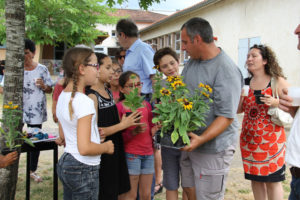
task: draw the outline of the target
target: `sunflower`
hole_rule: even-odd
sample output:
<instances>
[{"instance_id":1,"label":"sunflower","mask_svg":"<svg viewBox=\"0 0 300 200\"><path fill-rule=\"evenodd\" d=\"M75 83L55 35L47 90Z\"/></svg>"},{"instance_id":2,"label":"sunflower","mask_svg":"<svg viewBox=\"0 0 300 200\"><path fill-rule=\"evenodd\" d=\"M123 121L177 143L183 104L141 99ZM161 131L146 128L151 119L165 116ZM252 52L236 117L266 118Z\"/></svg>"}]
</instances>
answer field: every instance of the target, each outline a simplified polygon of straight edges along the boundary
<instances>
[{"instance_id":1,"label":"sunflower","mask_svg":"<svg viewBox=\"0 0 300 200\"><path fill-rule=\"evenodd\" d=\"M202 91L201 93L206 97L209 98L210 95L205 92Z\"/></svg>"},{"instance_id":2,"label":"sunflower","mask_svg":"<svg viewBox=\"0 0 300 200\"><path fill-rule=\"evenodd\" d=\"M183 106L185 110L187 110L185 109L191 110L193 106L193 102L185 101L184 100Z\"/></svg>"},{"instance_id":3,"label":"sunflower","mask_svg":"<svg viewBox=\"0 0 300 200\"><path fill-rule=\"evenodd\" d=\"M172 86L175 91L176 89L176 87L181 86L185 86L185 84L181 81L173 81L175 82L171 83L171 87Z\"/></svg>"},{"instance_id":4,"label":"sunflower","mask_svg":"<svg viewBox=\"0 0 300 200\"><path fill-rule=\"evenodd\" d=\"M160 69L160 66L158 65L156 65L152 68L158 70Z\"/></svg>"},{"instance_id":5,"label":"sunflower","mask_svg":"<svg viewBox=\"0 0 300 200\"><path fill-rule=\"evenodd\" d=\"M202 83L201 83L197 86L200 88L204 88L206 86Z\"/></svg>"},{"instance_id":6,"label":"sunflower","mask_svg":"<svg viewBox=\"0 0 300 200\"><path fill-rule=\"evenodd\" d=\"M212 89L209 85L205 85L205 88L210 92L208 93L212 93Z\"/></svg>"},{"instance_id":7,"label":"sunflower","mask_svg":"<svg viewBox=\"0 0 300 200\"><path fill-rule=\"evenodd\" d=\"M168 76L167 79L168 82L173 82L174 77L172 76Z\"/></svg>"},{"instance_id":8,"label":"sunflower","mask_svg":"<svg viewBox=\"0 0 300 200\"><path fill-rule=\"evenodd\" d=\"M170 90L163 88L160 90L160 92L162 95L163 96L170 96L171 92Z\"/></svg>"}]
</instances>

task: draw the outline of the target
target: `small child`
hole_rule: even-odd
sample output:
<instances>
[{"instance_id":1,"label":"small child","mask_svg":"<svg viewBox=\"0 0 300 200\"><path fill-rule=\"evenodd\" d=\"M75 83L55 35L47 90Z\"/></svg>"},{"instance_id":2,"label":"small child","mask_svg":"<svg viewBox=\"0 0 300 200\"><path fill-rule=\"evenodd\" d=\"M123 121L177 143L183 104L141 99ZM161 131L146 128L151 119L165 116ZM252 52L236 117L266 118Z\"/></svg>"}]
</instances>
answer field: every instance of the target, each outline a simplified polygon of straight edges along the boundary
<instances>
[{"instance_id":1,"label":"small child","mask_svg":"<svg viewBox=\"0 0 300 200\"><path fill-rule=\"evenodd\" d=\"M130 184L129 177L125 155L122 134L122 130L132 126L140 125L134 122L140 119L139 112L135 112L130 116L126 117L122 117L121 122L118 113L118 111L111 92L105 85L112 81L113 75L112 61L109 56L101 53L96 53L100 67L98 79L96 84L86 88L86 94L94 101L94 105L96 109L97 123L99 129L103 130L103 135L101 135L101 139L109 140L113 141L115 149L114 153L111 155L104 155L101 157L100 174L99 176L100 180L100 184L99 199L108 200L118 200L118 196L129 191L130 189Z\"/></svg>"},{"instance_id":2,"label":"small child","mask_svg":"<svg viewBox=\"0 0 300 200\"><path fill-rule=\"evenodd\" d=\"M124 199L129 200L135 200L137 196L137 190L139 185L139 193L140 199L151 199L151 187L154 170L154 162L153 151L152 134L154 134L156 129L152 123L152 117L151 106L148 102L144 100L143 103L144 107L138 109L141 113L141 118L140 122L143 123L143 126L139 125L135 127L131 127L127 129L123 132L124 145L126 154L127 164L129 172L131 189L127 194L126 192ZM125 99L124 94L129 94L134 88L138 88L140 94L141 90L142 84L138 75L131 71L127 71L121 75L119 79L120 91L120 101L117 105L120 116L123 117L127 112L131 112L131 110L123 104L123 100ZM133 75L135 78L131 79Z\"/></svg>"},{"instance_id":3,"label":"small child","mask_svg":"<svg viewBox=\"0 0 300 200\"><path fill-rule=\"evenodd\" d=\"M57 170L58 175L63 185L64 193L64 200L69 199L86 199L97 200L99 189L99 177L100 155L104 153L112 154L114 150L114 145L110 140L100 145L100 137L96 123L96 113L93 101L82 92L86 86L96 84L98 74L97 72L99 67L96 56L92 50L88 48L72 48L66 52L63 60L63 64L67 85L60 95L57 104L56 112L59 123L59 134L62 142L65 140L65 145L64 153L59 160Z\"/></svg>"},{"instance_id":4,"label":"small child","mask_svg":"<svg viewBox=\"0 0 300 200\"><path fill-rule=\"evenodd\" d=\"M181 151L178 149L169 148L162 146L161 149L162 162L163 174L163 185L166 189L166 200L178 200L178 191L180 179L179 177L180 171L180 163ZM179 61L176 53L170 48L166 47L157 51L154 56L154 62L156 66L159 66L158 70L166 76L179 76ZM183 191L182 198L183 200L187 200L187 195Z\"/></svg>"}]
</instances>

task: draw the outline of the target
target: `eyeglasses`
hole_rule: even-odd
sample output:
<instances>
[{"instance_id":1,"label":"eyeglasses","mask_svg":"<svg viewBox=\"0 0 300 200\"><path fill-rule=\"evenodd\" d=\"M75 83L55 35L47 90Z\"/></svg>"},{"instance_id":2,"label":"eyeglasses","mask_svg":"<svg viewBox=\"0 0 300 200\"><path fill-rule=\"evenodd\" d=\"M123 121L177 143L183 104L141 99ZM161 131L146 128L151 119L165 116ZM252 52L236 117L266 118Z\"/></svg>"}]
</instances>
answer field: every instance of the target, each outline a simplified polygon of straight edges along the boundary
<instances>
[{"instance_id":1,"label":"eyeglasses","mask_svg":"<svg viewBox=\"0 0 300 200\"><path fill-rule=\"evenodd\" d=\"M121 74L123 71L120 69L116 70L113 70L113 74Z\"/></svg>"},{"instance_id":2,"label":"eyeglasses","mask_svg":"<svg viewBox=\"0 0 300 200\"><path fill-rule=\"evenodd\" d=\"M98 71L100 67L98 63L96 64L85 64L85 66L88 66L95 67Z\"/></svg>"},{"instance_id":3,"label":"eyeglasses","mask_svg":"<svg viewBox=\"0 0 300 200\"><path fill-rule=\"evenodd\" d=\"M117 57L120 59L123 59L121 58L125 59L125 55L121 55Z\"/></svg>"},{"instance_id":4,"label":"eyeglasses","mask_svg":"<svg viewBox=\"0 0 300 200\"><path fill-rule=\"evenodd\" d=\"M131 83L127 85L123 86L125 87L132 88L138 87L142 87L143 83L144 82L138 82L134 83Z\"/></svg>"}]
</instances>

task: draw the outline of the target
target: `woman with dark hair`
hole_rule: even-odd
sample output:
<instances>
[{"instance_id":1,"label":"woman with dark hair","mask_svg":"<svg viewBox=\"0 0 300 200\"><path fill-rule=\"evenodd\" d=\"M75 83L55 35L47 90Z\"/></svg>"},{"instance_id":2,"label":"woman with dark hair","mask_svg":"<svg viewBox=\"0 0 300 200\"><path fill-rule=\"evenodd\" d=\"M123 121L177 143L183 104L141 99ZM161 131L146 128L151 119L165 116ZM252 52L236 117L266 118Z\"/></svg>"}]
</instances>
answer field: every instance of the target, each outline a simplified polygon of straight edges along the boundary
<instances>
[{"instance_id":1,"label":"woman with dark hair","mask_svg":"<svg viewBox=\"0 0 300 200\"><path fill-rule=\"evenodd\" d=\"M251 181L254 199L264 199L275 200L283 199L283 189L281 183L285 178L285 163L284 159L285 153L285 145L286 137L284 127L274 124L271 120L271 116L267 114L269 107L278 107L279 103L279 98L274 98L272 94L271 81L272 77L276 82L276 89L280 97L283 88L287 88L288 84L277 61L275 54L270 48L264 45L254 45L249 51L246 63L250 76L245 81L246 85L250 86L247 96L242 96L239 104L238 113L244 112L245 113L242 125L242 130L240 138L240 145L245 175L245 178Z\"/></svg>"}]
</instances>

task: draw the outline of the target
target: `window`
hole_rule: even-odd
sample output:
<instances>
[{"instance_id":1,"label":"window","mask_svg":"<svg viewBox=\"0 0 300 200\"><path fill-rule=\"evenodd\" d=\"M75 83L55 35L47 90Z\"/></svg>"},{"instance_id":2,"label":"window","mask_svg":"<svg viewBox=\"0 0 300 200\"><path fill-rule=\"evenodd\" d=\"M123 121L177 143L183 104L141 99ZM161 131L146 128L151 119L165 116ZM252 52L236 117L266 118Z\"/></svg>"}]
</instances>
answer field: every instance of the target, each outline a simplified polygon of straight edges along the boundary
<instances>
[{"instance_id":1,"label":"window","mask_svg":"<svg viewBox=\"0 0 300 200\"><path fill-rule=\"evenodd\" d=\"M178 58L180 58L181 46L181 41L180 32L176 32L175 37L175 50L178 56Z\"/></svg>"},{"instance_id":2,"label":"window","mask_svg":"<svg viewBox=\"0 0 300 200\"><path fill-rule=\"evenodd\" d=\"M55 45L54 52L54 59L57 60L62 60L64 53L67 49L67 45L64 44L66 43L61 42L60 43L56 43Z\"/></svg>"},{"instance_id":3,"label":"window","mask_svg":"<svg viewBox=\"0 0 300 200\"><path fill-rule=\"evenodd\" d=\"M251 47L255 44L259 44L261 43L260 39L261 41L260 37L254 37L252 38L247 38L241 39L239 40L238 51L238 65L242 73L244 78L248 77L248 72L246 68L246 64L245 64L247 59L247 55L250 48Z\"/></svg>"},{"instance_id":4,"label":"window","mask_svg":"<svg viewBox=\"0 0 300 200\"><path fill-rule=\"evenodd\" d=\"M161 37L160 40L160 48L163 48L164 46L164 37Z\"/></svg>"}]
</instances>

